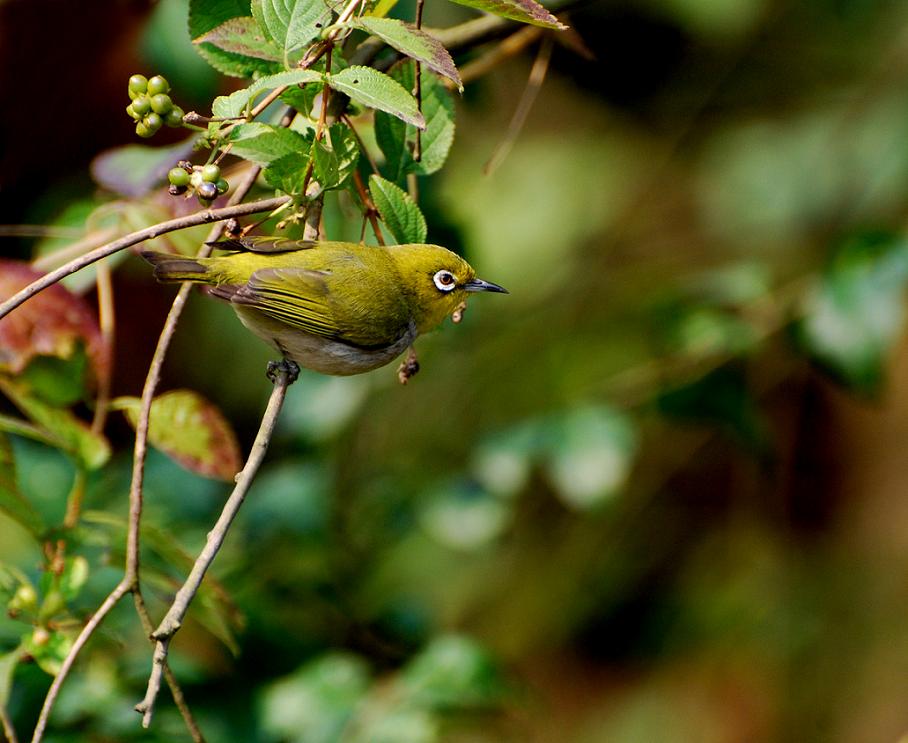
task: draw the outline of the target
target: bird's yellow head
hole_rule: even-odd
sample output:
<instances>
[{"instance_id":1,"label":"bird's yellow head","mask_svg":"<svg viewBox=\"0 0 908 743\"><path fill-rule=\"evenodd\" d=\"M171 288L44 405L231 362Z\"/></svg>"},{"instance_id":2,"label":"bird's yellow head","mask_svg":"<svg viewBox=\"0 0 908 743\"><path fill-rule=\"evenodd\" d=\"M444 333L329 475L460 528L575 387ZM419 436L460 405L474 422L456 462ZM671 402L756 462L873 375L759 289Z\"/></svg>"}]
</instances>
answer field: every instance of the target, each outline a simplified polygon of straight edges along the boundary
<instances>
[{"instance_id":1,"label":"bird's yellow head","mask_svg":"<svg viewBox=\"0 0 908 743\"><path fill-rule=\"evenodd\" d=\"M423 333L436 327L465 301L467 293L484 291L508 293L503 287L477 278L475 271L469 263L459 256L443 247L425 244L407 244L389 248L389 253L396 265L404 287L411 297L419 332Z\"/></svg>"}]
</instances>

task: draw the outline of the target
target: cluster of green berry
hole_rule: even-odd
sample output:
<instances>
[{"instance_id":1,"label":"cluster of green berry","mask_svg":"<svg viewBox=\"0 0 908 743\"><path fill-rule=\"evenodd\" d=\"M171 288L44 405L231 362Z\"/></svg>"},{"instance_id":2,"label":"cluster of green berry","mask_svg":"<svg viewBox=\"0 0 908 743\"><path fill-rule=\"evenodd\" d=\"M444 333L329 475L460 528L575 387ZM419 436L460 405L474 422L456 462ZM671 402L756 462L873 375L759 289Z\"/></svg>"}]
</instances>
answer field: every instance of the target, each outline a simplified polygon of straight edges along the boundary
<instances>
[{"instance_id":1,"label":"cluster of green berry","mask_svg":"<svg viewBox=\"0 0 908 743\"><path fill-rule=\"evenodd\" d=\"M169 95L170 85L164 77L156 75L149 79L139 74L129 77L128 92L131 102L125 111L136 121L136 132L140 137L147 138L152 136L165 124L172 127L181 126L184 112L180 107L174 105Z\"/></svg>"},{"instance_id":2,"label":"cluster of green berry","mask_svg":"<svg viewBox=\"0 0 908 743\"><path fill-rule=\"evenodd\" d=\"M193 166L189 161L180 161L177 166L171 169L168 174L168 180L170 184L169 191L172 195L179 195L185 193L191 188L195 193L201 205L209 206L217 196L226 192L229 187L227 180L222 177L220 167L212 163L201 166Z\"/></svg>"}]
</instances>

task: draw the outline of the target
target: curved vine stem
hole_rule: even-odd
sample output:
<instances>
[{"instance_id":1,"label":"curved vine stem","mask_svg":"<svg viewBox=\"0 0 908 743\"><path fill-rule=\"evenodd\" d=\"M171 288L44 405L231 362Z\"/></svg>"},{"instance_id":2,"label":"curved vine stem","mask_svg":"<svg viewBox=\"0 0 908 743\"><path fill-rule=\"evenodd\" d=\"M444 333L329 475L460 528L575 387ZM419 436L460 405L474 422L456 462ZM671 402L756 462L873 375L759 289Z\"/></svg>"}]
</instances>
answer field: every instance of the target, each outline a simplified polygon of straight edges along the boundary
<instances>
[{"instance_id":1,"label":"curved vine stem","mask_svg":"<svg viewBox=\"0 0 908 743\"><path fill-rule=\"evenodd\" d=\"M0 305L0 318L5 316L36 294L66 277L99 260L134 245L170 232L190 227L273 210L285 204L291 199L287 195L263 200L197 212L193 214L159 223L135 232L101 246L78 257L61 267L44 275L21 290Z\"/></svg>"}]
</instances>

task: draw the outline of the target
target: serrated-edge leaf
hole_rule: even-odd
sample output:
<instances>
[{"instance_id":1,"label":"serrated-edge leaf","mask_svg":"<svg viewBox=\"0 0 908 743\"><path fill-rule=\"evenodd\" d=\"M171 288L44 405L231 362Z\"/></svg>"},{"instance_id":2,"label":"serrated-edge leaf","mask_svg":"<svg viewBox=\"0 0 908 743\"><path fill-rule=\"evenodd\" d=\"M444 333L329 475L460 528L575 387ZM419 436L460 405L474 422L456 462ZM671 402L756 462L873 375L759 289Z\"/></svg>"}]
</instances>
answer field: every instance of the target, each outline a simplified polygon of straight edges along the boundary
<instances>
[{"instance_id":1,"label":"serrated-edge leaf","mask_svg":"<svg viewBox=\"0 0 908 743\"><path fill-rule=\"evenodd\" d=\"M427 227L425 218L415 201L405 191L395 184L373 173L369 180L369 191L382 220L399 244L414 243L423 243L427 236Z\"/></svg>"},{"instance_id":2,"label":"serrated-edge leaf","mask_svg":"<svg viewBox=\"0 0 908 743\"><path fill-rule=\"evenodd\" d=\"M188 30L191 39L197 39L233 18L248 17L250 13L248 0L190 0L188 18ZM212 44L204 42L193 45L201 57L213 67L224 74L235 77L250 77L255 73L269 74L279 71L282 67L282 63L247 56L222 50Z\"/></svg>"},{"instance_id":3,"label":"serrated-edge leaf","mask_svg":"<svg viewBox=\"0 0 908 743\"><path fill-rule=\"evenodd\" d=\"M332 189L341 186L351 175L356 165L359 155L359 149L357 140L348 127L342 124L334 124L326 130L324 140L314 142L312 153L316 177L323 189Z\"/></svg>"},{"instance_id":4,"label":"serrated-edge leaf","mask_svg":"<svg viewBox=\"0 0 908 743\"><path fill-rule=\"evenodd\" d=\"M223 51L242 55L248 57L270 61L282 61L280 52L270 39L265 38L254 18L247 15L230 19L199 37L193 40L194 44L208 43Z\"/></svg>"},{"instance_id":5,"label":"serrated-edge leaf","mask_svg":"<svg viewBox=\"0 0 908 743\"><path fill-rule=\"evenodd\" d=\"M289 67L292 62L290 55L299 50L317 38L323 29L330 24L334 12L321 0L252 0L251 11L253 16L265 35L282 49L284 65Z\"/></svg>"},{"instance_id":6,"label":"serrated-edge leaf","mask_svg":"<svg viewBox=\"0 0 908 743\"><path fill-rule=\"evenodd\" d=\"M425 120L418 107L417 101L402 85L386 74L365 66L351 66L335 74L328 75L327 80L330 87L349 96L353 100L362 105L389 113L421 129L425 129Z\"/></svg>"},{"instance_id":7,"label":"serrated-edge leaf","mask_svg":"<svg viewBox=\"0 0 908 743\"><path fill-rule=\"evenodd\" d=\"M350 27L360 28L382 40L396 50L422 63L439 74L453 81L462 92L463 85L451 55L437 38L413 25L397 19L365 16L348 23Z\"/></svg>"},{"instance_id":8,"label":"serrated-edge leaf","mask_svg":"<svg viewBox=\"0 0 908 743\"><path fill-rule=\"evenodd\" d=\"M501 17L543 27L562 30L568 28L539 3L534 0L451 0L455 3L485 11Z\"/></svg>"},{"instance_id":9,"label":"serrated-edge leaf","mask_svg":"<svg viewBox=\"0 0 908 743\"><path fill-rule=\"evenodd\" d=\"M274 188L290 195L301 195L305 174L309 159L309 154L299 153L290 153L272 161L263 173L266 182Z\"/></svg>"},{"instance_id":10,"label":"serrated-edge leaf","mask_svg":"<svg viewBox=\"0 0 908 743\"><path fill-rule=\"evenodd\" d=\"M248 87L234 92L226 96L219 96L212 102L212 112L215 117L222 118L234 118L243 115L248 105L254 105L256 97L264 91L293 85L297 85L324 81L321 73L314 70L301 69L281 72L258 79L255 83Z\"/></svg>"},{"instance_id":11,"label":"serrated-edge leaf","mask_svg":"<svg viewBox=\"0 0 908 743\"><path fill-rule=\"evenodd\" d=\"M263 166L267 166L283 156L294 153L309 153L309 143L299 132L258 122L237 125L231 132L229 140L233 144L232 154L245 158Z\"/></svg>"},{"instance_id":12,"label":"serrated-edge leaf","mask_svg":"<svg viewBox=\"0 0 908 743\"><path fill-rule=\"evenodd\" d=\"M188 470L201 475L231 481L241 465L239 447L232 428L218 408L197 393L183 389L169 391L153 399L150 413L148 439L151 444ZM134 428L138 419L141 402L138 397L122 397L112 402L111 407L122 410Z\"/></svg>"},{"instance_id":13,"label":"serrated-edge leaf","mask_svg":"<svg viewBox=\"0 0 908 743\"><path fill-rule=\"evenodd\" d=\"M50 438L57 442L60 448L77 458L88 470L98 469L106 463L110 456L110 446L103 436L92 431L90 427L66 409L54 407L31 396L24 386L8 379L0 378L0 389L16 406L27 417L46 432Z\"/></svg>"},{"instance_id":14,"label":"serrated-edge leaf","mask_svg":"<svg viewBox=\"0 0 908 743\"><path fill-rule=\"evenodd\" d=\"M5 434L0 433L0 509L32 534L38 537L44 530L44 525L41 517L31 504L22 494L17 484L14 454L10 440Z\"/></svg>"}]
</instances>

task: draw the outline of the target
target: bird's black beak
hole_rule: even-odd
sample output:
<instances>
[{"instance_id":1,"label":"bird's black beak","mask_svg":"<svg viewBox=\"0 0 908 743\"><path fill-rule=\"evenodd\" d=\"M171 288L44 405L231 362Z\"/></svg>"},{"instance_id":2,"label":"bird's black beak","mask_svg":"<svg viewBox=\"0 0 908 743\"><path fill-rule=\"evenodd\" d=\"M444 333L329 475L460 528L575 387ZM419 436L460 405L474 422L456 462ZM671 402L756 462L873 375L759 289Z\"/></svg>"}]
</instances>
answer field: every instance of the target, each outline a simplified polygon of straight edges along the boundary
<instances>
[{"instance_id":1,"label":"bird's black beak","mask_svg":"<svg viewBox=\"0 0 908 743\"><path fill-rule=\"evenodd\" d=\"M463 285L466 292L479 292L483 291L488 292L505 293L505 294L509 293L506 289L501 286L478 278L475 278L468 281Z\"/></svg>"}]
</instances>

